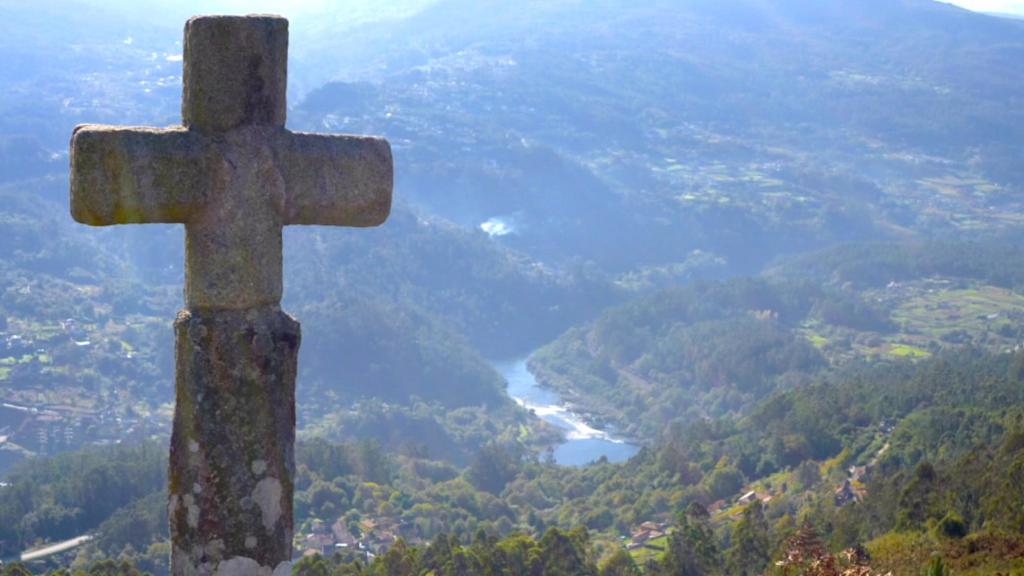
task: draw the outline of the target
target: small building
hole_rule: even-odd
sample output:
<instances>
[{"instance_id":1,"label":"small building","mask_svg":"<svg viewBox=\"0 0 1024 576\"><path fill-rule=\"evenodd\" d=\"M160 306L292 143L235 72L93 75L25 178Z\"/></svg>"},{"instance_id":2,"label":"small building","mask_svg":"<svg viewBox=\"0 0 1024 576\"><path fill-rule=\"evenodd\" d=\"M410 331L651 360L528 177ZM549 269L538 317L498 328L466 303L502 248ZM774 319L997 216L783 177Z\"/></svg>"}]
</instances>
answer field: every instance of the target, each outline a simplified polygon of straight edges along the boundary
<instances>
[{"instance_id":1,"label":"small building","mask_svg":"<svg viewBox=\"0 0 1024 576\"><path fill-rule=\"evenodd\" d=\"M854 483L851 479L846 479L840 486L835 489L834 494L834 502L837 507L842 507L848 504L856 502L861 502L867 495L867 491L861 486Z\"/></svg>"},{"instance_id":2,"label":"small building","mask_svg":"<svg viewBox=\"0 0 1024 576\"><path fill-rule=\"evenodd\" d=\"M756 501L766 504L773 500L773 495L765 492L751 491L739 497L737 503L741 505L749 505Z\"/></svg>"},{"instance_id":3,"label":"small building","mask_svg":"<svg viewBox=\"0 0 1024 576\"><path fill-rule=\"evenodd\" d=\"M863 482L867 480L869 475L869 468L866 466L851 466L849 470L850 477L853 482Z\"/></svg>"},{"instance_id":4,"label":"small building","mask_svg":"<svg viewBox=\"0 0 1024 576\"><path fill-rule=\"evenodd\" d=\"M357 545L358 541L351 532L348 527L342 519L338 519L332 526L332 532L336 543L340 545L344 545L349 547L353 547Z\"/></svg>"},{"instance_id":5,"label":"small building","mask_svg":"<svg viewBox=\"0 0 1024 576\"><path fill-rule=\"evenodd\" d=\"M303 547L308 551L312 551L320 554L326 557L330 557L333 553L335 543L331 534L314 533L306 536L303 542Z\"/></svg>"},{"instance_id":6,"label":"small building","mask_svg":"<svg viewBox=\"0 0 1024 576\"><path fill-rule=\"evenodd\" d=\"M636 549L645 545L652 540L660 538L664 536L668 533L668 523L657 523L648 521L643 523L631 532L630 542L626 545L628 549ZM629 548L630 544L635 546L633 548Z\"/></svg>"}]
</instances>

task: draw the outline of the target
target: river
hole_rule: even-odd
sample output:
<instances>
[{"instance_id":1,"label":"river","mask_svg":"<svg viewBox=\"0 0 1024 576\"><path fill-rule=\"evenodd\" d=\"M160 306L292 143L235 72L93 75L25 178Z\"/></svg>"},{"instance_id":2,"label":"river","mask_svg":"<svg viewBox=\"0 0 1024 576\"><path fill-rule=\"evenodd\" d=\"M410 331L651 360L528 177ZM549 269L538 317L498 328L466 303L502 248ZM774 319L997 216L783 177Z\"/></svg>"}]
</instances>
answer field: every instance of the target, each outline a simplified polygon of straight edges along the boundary
<instances>
[{"instance_id":1,"label":"river","mask_svg":"<svg viewBox=\"0 0 1024 576\"><path fill-rule=\"evenodd\" d=\"M586 423L581 416L571 411L557 393L541 387L533 375L528 369L526 359L495 363L495 367L508 383L508 393L518 404L532 411L540 418L566 431L566 441L554 449L554 457L557 463L569 466L581 466L605 456L611 462L621 462L627 460L638 451L638 447L601 430L596 429Z\"/></svg>"}]
</instances>

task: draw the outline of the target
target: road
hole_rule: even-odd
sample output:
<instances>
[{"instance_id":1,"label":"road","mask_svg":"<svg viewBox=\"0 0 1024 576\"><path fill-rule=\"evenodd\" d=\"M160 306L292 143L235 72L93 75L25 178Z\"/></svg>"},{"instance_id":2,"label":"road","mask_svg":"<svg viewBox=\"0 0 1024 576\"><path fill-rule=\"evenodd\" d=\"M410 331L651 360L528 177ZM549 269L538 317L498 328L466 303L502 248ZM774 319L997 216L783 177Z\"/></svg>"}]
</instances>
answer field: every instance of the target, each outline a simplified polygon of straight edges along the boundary
<instances>
[{"instance_id":1,"label":"road","mask_svg":"<svg viewBox=\"0 0 1024 576\"><path fill-rule=\"evenodd\" d=\"M63 542L57 543L32 551L22 553L20 559L23 562L27 562L41 559L54 554L61 553L79 546L93 539L93 536L88 535L84 535Z\"/></svg>"}]
</instances>

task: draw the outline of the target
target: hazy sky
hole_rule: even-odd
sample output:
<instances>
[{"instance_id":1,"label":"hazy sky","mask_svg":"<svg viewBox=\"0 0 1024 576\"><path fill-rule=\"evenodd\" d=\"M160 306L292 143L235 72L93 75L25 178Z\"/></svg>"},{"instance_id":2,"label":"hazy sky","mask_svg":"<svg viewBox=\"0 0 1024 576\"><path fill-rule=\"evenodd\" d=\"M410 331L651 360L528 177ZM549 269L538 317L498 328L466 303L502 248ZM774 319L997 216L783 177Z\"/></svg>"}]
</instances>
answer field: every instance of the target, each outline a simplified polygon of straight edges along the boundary
<instances>
[{"instance_id":1,"label":"hazy sky","mask_svg":"<svg viewBox=\"0 0 1024 576\"><path fill-rule=\"evenodd\" d=\"M266 12L282 14L289 17L336 12L355 12L362 16L382 12L391 14L408 12L409 8L429 4L431 0L387 0L383 2L376 0L153 0L145 4L171 9L183 13L253 13ZM1024 0L938 0L958 5L968 9L983 12L997 12L1018 14L1024 16ZM112 3L130 8L138 8L137 0L89 0L106 6Z\"/></svg>"},{"instance_id":2,"label":"hazy sky","mask_svg":"<svg viewBox=\"0 0 1024 576\"><path fill-rule=\"evenodd\" d=\"M946 0L952 3L976 11L1012 13L1024 15L1024 0Z\"/></svg>"},{"instance_id":3,"label":"hazy sky","mask_svg":"<svg viewBox=\"0 0 1024 576\"><path fill-rule=\"evenodd\" d=\"M152 18L175 21L197 14L237 14L270 13L283 15L290 19L317 18L327 15L340 22L357 23L407 14L431 2L433 0L150 0L144 3L137 0L79 0L107 8L112 8L127 15L146 15Z\"/></svg>"},{"instance_id":4,"label":"hazy sky","mask_svg":"<svg viewBox=\"0 0 1024 576\"><path fill-rule=\"evenodd\" d=\"M332 2L328 0L215 0L207 3L217 5L221 10L225 9L237 11L250 12L270 11L274 12L291 11L321 11L331 6ZM1024 0L943 0L976 11L1013 13L1024 15ZM359 4L362 2L350 0L342 4Z\"/></svg>"}]
</instances>

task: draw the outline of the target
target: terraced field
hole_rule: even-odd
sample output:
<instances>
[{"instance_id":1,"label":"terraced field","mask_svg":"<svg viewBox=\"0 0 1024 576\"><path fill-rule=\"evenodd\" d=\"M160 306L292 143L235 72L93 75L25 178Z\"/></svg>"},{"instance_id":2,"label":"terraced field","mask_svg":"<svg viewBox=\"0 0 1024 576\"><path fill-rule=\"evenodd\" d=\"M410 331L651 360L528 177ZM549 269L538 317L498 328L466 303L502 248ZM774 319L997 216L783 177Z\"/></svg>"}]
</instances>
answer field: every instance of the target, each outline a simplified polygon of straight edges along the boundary
<instances>
[{"instance_id":1,"label":"terraced field","mask_svg":"<svg viewBox=\"0 0 1024 576\"><path fill-rule=\"evenodd\" d=\"M667 549L669 537L667 535L662 537L653 539L649 541L642 547L630 551L634 561L639 566L645 566L653 560L660 561L664 555L666 549Z\"/></svg>"},{"instance_id":2,"label":"terraced field","mask_svg":"<svg viewBox=\"0 0 1024 576\"><path fill-rule=\"evenodd\" d=\"M1000 351L1011 350L1024 343L1024 295L1000 287L947 279L930 279L923 281L891 285L885 289L865 292L862 296L865 300L882 307L888 312L893 329L888 332L859 331L831 325L812 319L803 324L801 331L807 340L835 362L855 358L884 358L925 359L944 348L966 345L972 345Z\"/></svg>"},{"instance_id":3,"label":"terraced field","mask_svg":"<svg viewBox=\"0 0 1024 576\"><path fill-rule=\"evenodd\" d=\"M898 306L892 313L892 319L900 325L901 331L929 340L942 340L959 331L965 332L973 338L1000 338L1007 334L1024 319L1024 296L1005 289L992 286L978 286L964 289L927 289L921 291Z\"/></svg>"}]
</instances>

